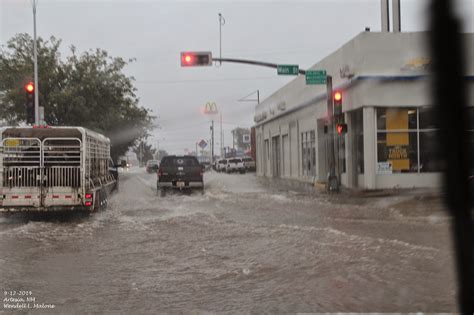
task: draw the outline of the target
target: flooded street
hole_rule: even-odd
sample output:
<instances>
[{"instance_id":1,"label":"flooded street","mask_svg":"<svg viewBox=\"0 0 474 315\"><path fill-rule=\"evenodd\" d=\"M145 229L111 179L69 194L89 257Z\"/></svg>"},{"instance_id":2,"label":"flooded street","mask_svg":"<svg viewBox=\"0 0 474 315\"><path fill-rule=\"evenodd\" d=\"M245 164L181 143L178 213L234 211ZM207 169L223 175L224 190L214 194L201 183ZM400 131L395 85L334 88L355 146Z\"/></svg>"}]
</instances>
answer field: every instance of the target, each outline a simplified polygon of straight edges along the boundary
<instances>
[{"instance_id":1,"label":"flooded street","mask_svg":"<svg viewBox=\"0 0 474 315\"><path fill-rule=\"evenodd\" d=\"M119 192L112 197L107 210L88 216L41 218L33 220L24 216L3 216L0 220L0 277L3 290L31 291L36 303L52 304L56 307L45 312L64 313L79 312L142 313L200 311L223 312L398 312L453 312L457 310L455 303L456 289L448 218L442 211L437 198L422 198L407 194L378 197L360 196L356 198L323 194L311 195L268 187L253 174L235 175L205 173L206 189L204 194L169 194L163 198L156 193L156 177L141 170L122 174ZM11 311L0 307L0 313Z\"/></svg>"}]
</instances>

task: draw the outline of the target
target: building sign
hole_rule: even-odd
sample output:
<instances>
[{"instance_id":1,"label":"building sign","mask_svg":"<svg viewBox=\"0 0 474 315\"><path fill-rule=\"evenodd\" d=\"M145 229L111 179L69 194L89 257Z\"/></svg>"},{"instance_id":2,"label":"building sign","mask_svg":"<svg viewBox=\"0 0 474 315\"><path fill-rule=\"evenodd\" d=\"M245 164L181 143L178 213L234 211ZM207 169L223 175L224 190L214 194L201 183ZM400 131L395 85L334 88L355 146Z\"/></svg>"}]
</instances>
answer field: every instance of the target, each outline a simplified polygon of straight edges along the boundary
<instances>
[{"instance_id":1,"label":"building sign","mask_svg":"<svg viewBox=\"0 0 474 315\"><path fill-rule=\"evenodd\" d=\"M401 68L402 71L412 71L429 70L429 67L430 69L432 63L430 58L424 57L416 57L418 58L413 58L406 61L406 62Z\"/></svg>"},{"instance_id":2,"label":"building sign","mask_svg":"<svg viewBox=\"0 0 474 315\"><path fill-rule=\"evenodd\" d=\"M204 113L207 114L217 114L218 112L217 108L216 103L212 102L207 102L205 106Z\"/></svg>"},{"instance_id":3,"label":"building sign","mask_svg":"<svg viewBox=\"0 0 474 315\"><path fill-rule=\"evenodd\" d=\"M250 142L250 135L248 134L247 134L243 135L242 143L243 142L245 144L249 144Z\"/></svg>"},{"instance_id":4,"label":"building sign","mask_svg":"<svg viewBox=\"0 0 474 315\"><path fill-rule=\"evenodd\" d=\"M377 168L376 173L379 174L392 174L392 163L390 162L378 162L377 164Z\"/></svg>"},{"instance_id":5,"label":"building sign","mask_svg":"<svg viewBox=\"0 0 474 315\"><path fill-rule=\"evenodd\" d=\"M350 78L354 77L354 72L350 68L348 65L344 65L339 71L340 72L340 76L341 78L345 78L352 79Z\"/></svg>"}]
</instances>

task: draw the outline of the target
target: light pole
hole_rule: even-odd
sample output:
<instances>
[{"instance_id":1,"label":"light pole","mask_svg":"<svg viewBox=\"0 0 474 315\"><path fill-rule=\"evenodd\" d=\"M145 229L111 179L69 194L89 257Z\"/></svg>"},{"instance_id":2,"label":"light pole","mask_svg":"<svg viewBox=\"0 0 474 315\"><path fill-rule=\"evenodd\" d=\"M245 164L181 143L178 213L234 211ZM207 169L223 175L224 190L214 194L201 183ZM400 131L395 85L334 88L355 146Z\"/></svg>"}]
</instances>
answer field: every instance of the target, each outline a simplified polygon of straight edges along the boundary
<instances>
[{"instance_id":1,"label":"light pole","mask_svg":"<svg viewBox=\"0 0 474 315\"><path fill-rule=\"evenodd\" d=\"M220 111L220 155L222 159L223 153L224 143L224 139L222 127L222 111Z\"/></svg>"},{"instance_id":2,"label":"light pole","mask_svg":"<svg viewBox=\"0 0 474 315\"><path fill-rule=\"evenodd\" d=\"M225 20L221 13L218 14L219 18L219 50L220 58L222 58L222 27L225 23Z\"/></svg>"},{"instance_id":3,"label":"light pole","mask_svg":"<svg viewBox=\"0 0 474 315\"><path fill-rule=\"evenodd\" d=\"M37 52L37 42L36 21L36 12L37 4L38 0L32 0L33 11L34 33L34 74L35 96L35 124L38 125L39 123L39 96L38 75Z\"/></svg>"},{"instance_id":4,"label":"light pole","mask_svg":"<svg viewBox=\"0 0 474 315\"><path fill-rule=\"evenodd\" d=\"M211 128L211 142L212 140L211 147L211 164L213 164L214 160L214 120L212 120L212 124L210 130Z\"/></svg>"}]
</instances>

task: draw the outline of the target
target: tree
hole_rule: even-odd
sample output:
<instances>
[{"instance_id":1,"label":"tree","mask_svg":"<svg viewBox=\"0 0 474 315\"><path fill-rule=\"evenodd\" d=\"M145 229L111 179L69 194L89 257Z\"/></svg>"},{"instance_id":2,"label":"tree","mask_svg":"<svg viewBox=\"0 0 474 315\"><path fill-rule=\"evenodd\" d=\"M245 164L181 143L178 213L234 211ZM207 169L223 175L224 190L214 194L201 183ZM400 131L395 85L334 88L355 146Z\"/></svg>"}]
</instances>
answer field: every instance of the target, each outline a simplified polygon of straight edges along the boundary
<instances>
[{"instance_id":1,"label":"tree","mask_svg":"<svg viewBox=\"0 0 474 315\"><path fill-rule=\"evenodd\" d=\"M155 155L155 157L157 160L161 160L164 157L170 154L165 150L161 149L159 149Z\"/></svg>"},{"instance_id":2,"label":"tree","mask_svg":"<svg viewBox=\"0 0 474 315\"><path fill-rule=\"evenodd\" d=\"M146 161L149 160L153 160L154 158L154 154L156 153L156 149L153 149L151 144L148 144L143 141L140 141L138 145L137 145L133 148L133 152L137 155L139 162L140 166L143 166Z\"/></svg>"},{"instance_id":3,"label":"tree","mask_svg":"<svg viewBox=\"0 0 474 315\"><path fill-rule=\"evenodd\" d=\"M140 139L144 138L153 127L154 118L148 109L139 107L136 89L133 84L134 78L126 76L122 71L127 64L133 60L126 61L121 58L109 56L106 51L99 49L88 51L78 55L74 46L70 48L71 54L63 60L59 52L61 41L52 36L47 42L38 37L39 101L45 112L45 121L49 124L55 126L82 126L104 134L111 139L112 148L111 155L115 159L122 155ZM0 120L4 120L11 125L17 125L26 120L26 112L24 106L24 92L23 87L25 83L32 80L33 72L33 41L28 34L18 34L8 41L6 47L2 46L0 50Z\"/></svg>"}]
</instances>

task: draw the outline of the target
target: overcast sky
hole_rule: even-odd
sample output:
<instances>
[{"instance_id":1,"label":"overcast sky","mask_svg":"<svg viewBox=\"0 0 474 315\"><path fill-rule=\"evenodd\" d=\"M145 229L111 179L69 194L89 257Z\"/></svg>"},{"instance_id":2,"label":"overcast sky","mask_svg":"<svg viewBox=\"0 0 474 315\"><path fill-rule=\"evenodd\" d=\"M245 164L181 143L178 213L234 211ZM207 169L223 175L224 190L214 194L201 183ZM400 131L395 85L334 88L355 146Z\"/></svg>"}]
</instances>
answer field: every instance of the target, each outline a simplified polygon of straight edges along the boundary
<instances>
[{"instance_id":1,"label":"overcast sky","mask_svg":"<svg viewBox=\"0 0 474 315\"><path fill-rule=\"evenodd\" d=\"M219 55L219 30L218 13L222 13L226 21L222 28L223 40L223 57L245 58L279 63L296 64L305 69L311 66L368 27L373 31L380 31L380 0L246 1L134 1L112 0L108 1L66 0L38 0L37 19L38 35L47 39L52 35L63 40L63 56L68 55L68 46L75 45L79 51L97 48L103 48L113 55L137 60L126 68L126 73L134 77L141 106L152 109L160 127L149 141L156 146L157 142L170 153L183 154L185 149L194 150L196 141L210 138L209 128L211 117L203 115L200 110L208 102L215 102L222 113L226 147L232 141L230 130L236 127L251 127L256 102L237 102L243 97L258 89L262 100L290 81L293 77L277 76L275 69L223 63L221 67L180 68L179 52L189 50L212 51L214 57ZM25 32L32 33L33 27L31 5L31 0L0 0L0 41L2 45L16 33ZM426 30L425 14L428 0L402 0L402 31L417 31ZM466 22L464 31L474 32L474 0L459 0L459 11ZM219 127L217 123L216 152L219 151Z\"/></svg>"}]
</instances>

